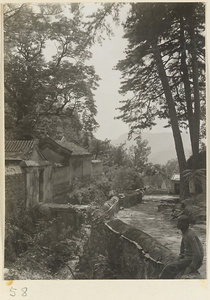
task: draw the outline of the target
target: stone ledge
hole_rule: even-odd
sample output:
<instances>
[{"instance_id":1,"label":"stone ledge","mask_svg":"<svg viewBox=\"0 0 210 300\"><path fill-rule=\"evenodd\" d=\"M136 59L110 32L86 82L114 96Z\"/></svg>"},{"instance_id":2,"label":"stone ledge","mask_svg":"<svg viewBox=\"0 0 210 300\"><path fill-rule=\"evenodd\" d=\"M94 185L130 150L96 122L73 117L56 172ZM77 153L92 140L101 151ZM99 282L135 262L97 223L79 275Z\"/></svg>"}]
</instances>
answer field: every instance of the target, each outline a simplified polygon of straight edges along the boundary
<instances>
[{"instance_id":1,"label":"stone ledge","mask_svg":"<svg viewBox=\"0 0 210 300\"><path fill-rule=\"evenodd\" d=\"M161 244L155 239L149 235L140 230L130 226L117 219L115 219L110 221L105 224L110 229L114 231L119 234L122 238L126 239L132 243L136 245L137 248L142 250L144 253L146 258L150 259L159 264L159 263L164 264L174 259L175 259L175 255L167 248L165 247Z\"/></svg>"}]
</instances>

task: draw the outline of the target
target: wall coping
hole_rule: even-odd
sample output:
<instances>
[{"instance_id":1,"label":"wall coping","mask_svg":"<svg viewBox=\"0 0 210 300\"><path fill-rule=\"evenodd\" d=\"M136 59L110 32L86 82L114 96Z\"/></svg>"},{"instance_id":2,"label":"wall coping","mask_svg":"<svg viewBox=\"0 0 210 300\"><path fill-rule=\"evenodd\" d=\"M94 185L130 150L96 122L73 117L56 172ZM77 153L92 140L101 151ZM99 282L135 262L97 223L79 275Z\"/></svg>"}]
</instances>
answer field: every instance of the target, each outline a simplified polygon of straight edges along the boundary
<instances>
[{"instance_id":1,"label":"wall coping","mask_svg":"<svg viewBox=\"0 0 210 300\"><path fill-rule=\"evenodd\" d=\"M138 250L141 251L145 258L156 263L156 264L163 265L170 261L175 259L176 257L169 249L164 246L157 240L151 236L137 228L131 226L118 219L112 217L120 210L120 200L117 196L113 196L110 200L106 201L102 207L98 210L102 213L101 217L109 215L109 219L107 222L107 218L103 221L106 227L113 232L119 236L119 238L126 240L135 245Z\"/></svg>"},{"instance_id":2,"label":"wall coping","mask_svg":"<svg viewBox=\"0 0 210 300\"><path fill-rule=\"evenodd\" d=\"M140 250L145 257L145 258L150 260L158 264L164 265L166 263L174 259L175 255L167 248L160 243L154 238L142 231L131 226L126 224L120 220L118 219L113 219L113 220L106 222L105 225L107 227L114 233L119 235L119 237L128 241L136 246L138 250Z\"/></svg>"}]
</instances>

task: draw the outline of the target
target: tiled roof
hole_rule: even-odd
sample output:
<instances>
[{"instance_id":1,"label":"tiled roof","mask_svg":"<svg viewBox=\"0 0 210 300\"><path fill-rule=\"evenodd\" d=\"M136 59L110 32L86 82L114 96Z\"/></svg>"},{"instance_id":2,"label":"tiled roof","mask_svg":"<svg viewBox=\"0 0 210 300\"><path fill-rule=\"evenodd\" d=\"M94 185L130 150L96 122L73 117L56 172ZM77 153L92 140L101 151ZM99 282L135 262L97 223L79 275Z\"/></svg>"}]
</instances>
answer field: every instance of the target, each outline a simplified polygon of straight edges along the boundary
<instances>
[{"instance_id":1,"label":"tiled roof","mask_svg":"<svg viewBox=\"0 0 210 300\"><path fill-rule=\"evenodd\" d=\"M45 138L41 140L40 139L39 146L41 151L43 151L46 147L50 147L52 149L56 152L62 155L70 157L71 153L72 155L72 150L70 150L63 146L59 142L54 140L49 137L47 137Z\"/></svg>"},{"instance_id":2,"label":"tiled roof","mask_svg":"<svg viewBox=\"0 0 210 300\"><path fill-rule=\"evenodd\" d=\"M38 143L34 140L7 140L9 141L5 141L5 156L6 160L29 160L32 153L34 148L37 144ZM45 158L39 153L43 159Z\"/></svg>"},{"instance_id":3,"label":"tiled roof","mask_svg":"<svg viewBox=\"0 0 210 300\"><path fill-rule=\"evenodd\" d=\"M65 141L56 141L58 144L67 149L71 151L72 151L72 155L91 155L87 150L75 142L71 141L72 142L68 142L64 140Z\"/></svg>"},{"instance_id":4,"label":"tiled roof","mask_svg":"<svg viewBox=\"0 0 210 300\"><path fill-rule=\"evenodd\" d=\"M28 151L34 148L34 147L36 143L34 140L8 140L10 141L5 141L5 152L17 152Z\"/></svg>"}]
</instances>

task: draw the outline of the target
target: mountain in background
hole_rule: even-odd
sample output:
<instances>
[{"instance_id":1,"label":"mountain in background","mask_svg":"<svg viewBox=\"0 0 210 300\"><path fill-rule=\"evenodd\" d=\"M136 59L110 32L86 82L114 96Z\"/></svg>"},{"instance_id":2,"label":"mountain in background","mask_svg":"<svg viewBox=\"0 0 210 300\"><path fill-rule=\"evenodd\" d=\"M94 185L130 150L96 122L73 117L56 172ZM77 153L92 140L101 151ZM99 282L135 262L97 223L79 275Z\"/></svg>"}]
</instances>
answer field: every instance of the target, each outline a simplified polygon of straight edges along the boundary
<instances>
[{"instance_id":1,"label":"mountain in background","mask_svg":"<svg viewBox=\"0 0 210 300\"><path fill-rule=\"evenodd\" d=\"M168 132L153 133L151 132L145 133L147 132L143 132L142 135L142 139L148 141L148 146L152 147L151 148L151 153L148 157L148 161L155 164L165 164L168 160L177 158L176 154L174 141L172 133ZM127 140L128 134L124 133L117 139L111 141L112 146L118 146L123 143L126 142L126 146L129 147L136 144L136 141L134 140L135 136L135 134L131 140ZM182 137L185 151L186 159L188 159L191 154L191 148L189 135L186 133L182 133Z\"/></svg>"}]
</instances>

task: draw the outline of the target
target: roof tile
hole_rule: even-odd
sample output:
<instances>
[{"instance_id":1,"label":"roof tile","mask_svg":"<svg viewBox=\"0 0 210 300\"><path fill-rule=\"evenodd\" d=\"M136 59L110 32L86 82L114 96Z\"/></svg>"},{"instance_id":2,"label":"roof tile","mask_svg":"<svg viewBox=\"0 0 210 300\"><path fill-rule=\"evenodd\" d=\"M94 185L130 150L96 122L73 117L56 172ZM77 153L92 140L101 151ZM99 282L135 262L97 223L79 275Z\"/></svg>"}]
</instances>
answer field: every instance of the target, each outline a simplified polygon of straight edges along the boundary
<instances>
[{"instance_id":1,"label":"roof tile","mask_svg":"<svg viewBox=\"0 0 210 300\"><path fill-rule=\"evenodd\" d=\"M70 142L64 141L56 141L58 144L67 149L71 151L72 151L72 155L91 155L86 149L79 145L75 142L71 141Z\"/></svg>"},{"instance_id":2,"label":"roof tile","mask_svg":"<svg viewBox=\"0 0 210 300\"><path fill-rule=\"evenodd\" d=\"M28 157L34 148L36 144L36 141L34 140L7 140L9 141L5 141L5 156L7 160L17 160L28 159Z\"/></svg>"}]
</instances>

